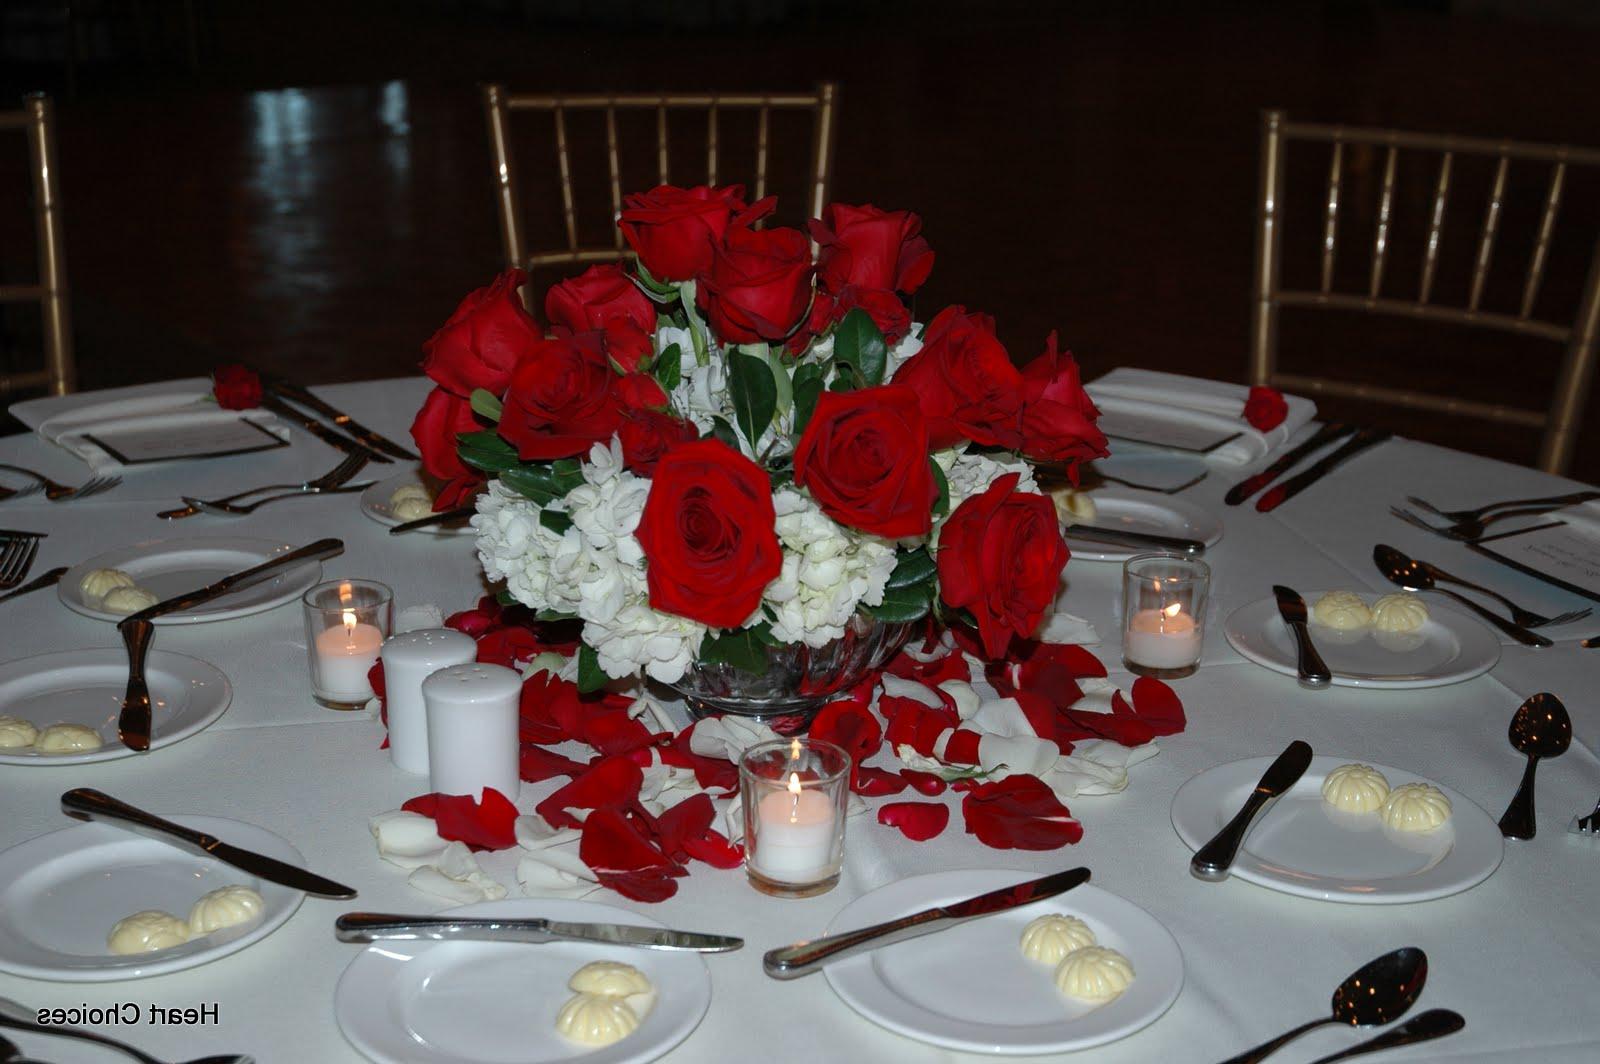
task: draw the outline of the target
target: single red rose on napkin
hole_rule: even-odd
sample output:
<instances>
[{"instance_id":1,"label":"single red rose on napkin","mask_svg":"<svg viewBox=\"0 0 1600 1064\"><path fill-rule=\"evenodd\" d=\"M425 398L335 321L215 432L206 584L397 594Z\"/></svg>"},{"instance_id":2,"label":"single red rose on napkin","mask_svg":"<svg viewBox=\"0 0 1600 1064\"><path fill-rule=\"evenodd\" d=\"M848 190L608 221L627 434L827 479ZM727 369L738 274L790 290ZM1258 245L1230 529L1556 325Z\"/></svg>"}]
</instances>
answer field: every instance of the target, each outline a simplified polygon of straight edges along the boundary
<instances>
[{"instance_id":1,"label":"single red rose on napkin","mask_svg":"<svg viewBox=\"0 0 1600 1064\"><path fill-rule=\"evenodd\" d=\"M634 821L614 807L595 809L584 821L579 846L579 857L596 875L601 884L636 901L655 902L664 900L676 894L677 884L672 880L686 874L681 867L658 850Z\"/></svg>"},{"instance_id":2,"label":"single red rose on napkin","mask_svg":"<svg viewBox=\"0 0 1600 1064\"><path fill-rule=\"evenodd\" d=\"M976 618L984 650L991 659L1001 657L1014 636L1030 636L1055 598L1068 552L1060 533L1052 501L1041 495L1014 491L1021 475L1013 472L997 479L983 494L966 499L946 521L941 531L937 562L941 596L951 606L967 608Z\"/></svg>"},{"instance_id":3,"label":"single red rose on napkin","mask_svg":"<svg viewBox=\"0 0 1600 1064\"><path fill-rule=\"evenodd\" d=\"M719 628L738 628L758 608L763 590L781 572L782 554L777 537L770 479L765 470L719 441L707 439L683 444L667 452L658 463L636 534L646 556L649 599L653 607Z\"/></svg>"},{"instance_id":4,"label":"single red rose on napkin","mask_svg":"<svg viewBox=\"0 0 1600 1064\"><path fill-rule=\"evenodd\" d=\"M213 374L213 393L220 408L231 410L251 409L259 406L263 397L263 386L259 375L253 370L241 364L228 364L217 367Z\"/></svg>"},{"instance_id":5,"label":"single red rose on napkin","mask_svg":"<svg viewBox=\"0 0 1600 1064\"><path fill-rule=\"evenodd\" d=\"M1273 388L1261 386L1252 386L1249 391L1242 415L1252 427L1263 432L1269 431L1283 423L1288 413L1288 407L1285 399L1281 392Z\"/></svg>"},{"instance_id":6,"label":"single red rose on napkin","mask_svg":"<svg viewBox=\"0 0 1600 1064\"><path fill-rule=\"evenodd\" d=\"M950 808L941 803L910 801L885 803L878 810L878 823L897 828L909 839L920 842L934 838L944 831L950 821Z\"/></svg>"},{"instance_id":7,"label":"single red rose on napkin","mask_svg":"<svg viewBox=\"0 0 1600 1064\"><path fill-rule=\"evenodd\" d=\"M519 812L509 799L495 788L483 788L480 800L466 795L455 796L432 793L416 797L404 803L401 809L434 819L438 836L449 841L462 841L474 850L501 850L516 845L514 825Z\"/></svg>"},{"instance_id":8,"label":"single red rose on napkin","mask_svg":"<svg viewBox=\"0 0 1600 1064\"><path fill-rule=\"evenodd\" d=\"M809 222L810 234L819 244L819 278L828 291L836 295L850 286L911 294L925 282L933 267L934 255L926 240L920 236L921 217L906 210L886 211L870 205L855 206L833 203L824 208L823 217Z\"/></svg>"},{"instance_id":9,"label":"single red rose on napkin","mask_svg":"<svg viewBox=\"0 0 1600 1064\"><path fill-rule=\"evenodd\" d=\"M823 392L793 454L795 483L808 489L823 511L836 521L867 533L891 539L922 536L932 528L932 506L939 494L928 457L928 432L914 391L893 384L847 392Z\"/></svg>"},{"instance_id":10,"label":"single red rose on napkin","mask_svg":"<svg viewBox=\"0 0 1600 1064\"><path fill-rule=\"evenodd\" d=\"M731 227L714 251L709 268L697 276L696 300L716 335L726 343L778 342L785 339L804 319L811 304L813 267L809 242L801 231L789 228L758 230Z\"/></svg>"},{"instance_id":11,"label":"single red rose on napkin","mask_svg":"<svg viewBox=\"0 0 1600 1064\"><path fill-rule=\"evenodd\" d=\"M605 328L609 322L620 320L630 322L648 335L656 329L656 311L652 302L627 275L619 264L593 265L583 273L560 282L549 289L545 302L545 313L554 328L570 334Z\"/></svg>"},{"instance_id":12,"label":"single red rose on napkin","mask_svg":"<svg viewBox=\"0 0 1600 1064\"><path fill-rule=\"evenodd\" d=\"M501 273L490 285L476 290L465 297L444 325L424 345L423 371L439 385L465 400L478 387L500 395L510 381L516 367L544 337L542 329L523 304L519 291L527 276L517 268Z\"/></svg>"},{"instance_id":13,"label":"single red rose on napkin","mask_svg":"<svg viewBox=\"0 0 1600 1064\"><path fill-rule=\"evenodd\" d=\"M441 480L452 481L461 478L477 478L478 472L461 461L457 451L458 435L478 431L483 427L475 417L468 400L437 386L429 394L415 417L410 431L427 473Z\"/></svg>"},{"instance_id":14,"label":"single red rose on napkin","mask_svg":"<svg viewBox=\"0 0 1600 1064\"><path fill-rule=\"evenodd\" d=\"M698 432L692 423L660 411L646 409L625 411L618 432L623 452L625 467L637 475L650 478L662 455L675 446L698 439Z\"/></svg>"},{"instance_id":15,"label":"single red rose on napkin","mask_svg":"<svg viewBox=\"0 0 1600 1064\"><path fill-rule=\"evenodd\" d=\"M652 276L661 281L682 281L691 279L710 267L713 248L719 244L736 217L747 224L770 212L776 201L772 196L747 209L741 184L713 188L702 186L686 189L662 184L651 191L627 196L618 222L625 239Z\"/></svg>"},{"instance_id":16,"label":"single red rose on napkin","mask_svg":"<svg viewBox=\"0 0 1600 1064\"><path fill-rule=\"evenodd\" d=\"M611 756L597 761L582 774L547 797L536 806L536 812L555 828L579 826L580 822L568 809L599 810L625 808L637 799L643 780L641 768L625 756Z\"/></svg>"},{"instance_id":17,"label":"single red rose on napkin","mask_svg":"<svg viewBox=\"0 0 1600 1064\"><path fill-rule=\"evenodd\" d=\"M916 392L929 427L930 443L934 450L948 449L966 438L981 444L1016 448L1022 443L1017 423L1022 397L1022 376L995 335L992 317L984 314L968 314L963 306L951 306L940 312L926 328L921 350L900 367L893 379L895 384L907 386Z\"/></svg>"},{"instance_id":18,"label":"single red rose on napkin","mask_svg":"<svg viewBox=\"0 0 1600 1064\"><path fill-rule=\"evenodd\" d=\"M1078 365L1070 353L1057 351L1057 334L1053 331L1048 337L1046 350L1022 368L1023 396L1020 428L1023 453L1034 460L1066 463L1069 476L1076 482L1079 462L1109 455L1106 437L1095 425L1100 412L1081 385Z\"/></svg>"},{"instance_id":19,"label":"single red rose on napkin","mask_svg":"<svg viewBox=\"0 0 1600 1064\"><path fill-rule=\"evenodd\" d=\"M1047 785L1035 776L1018 774L1000 781L976 784L962 798L962 809L967 831L989 847L1004 849L1050 850L1080 841L1083 833L1081 825Z\"/></svg>"},{"instance_id":20,"label":"single red rose on napkin","mask_svg":"<svg viewBox=\"0 0 1600 1064\"><path fill-rule=\"evenodd\" d=\"M621 422L621 411L614 388L617 377L609 366L598 331L538 342L519 366L506 393L499 434L516 447L523 461L564 458L587 453L594 443L608 441Z\"/></svg>"}]
</instances>

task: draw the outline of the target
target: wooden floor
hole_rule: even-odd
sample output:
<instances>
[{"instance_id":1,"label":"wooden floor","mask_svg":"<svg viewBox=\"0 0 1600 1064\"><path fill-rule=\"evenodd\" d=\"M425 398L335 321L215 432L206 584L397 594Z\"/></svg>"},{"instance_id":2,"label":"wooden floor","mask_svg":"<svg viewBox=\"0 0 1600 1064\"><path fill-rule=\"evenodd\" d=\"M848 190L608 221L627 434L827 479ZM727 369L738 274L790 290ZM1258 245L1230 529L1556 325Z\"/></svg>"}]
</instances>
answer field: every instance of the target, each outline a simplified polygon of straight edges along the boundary
<instances>
[{"instance_id":1,"label":"wooden floor","mask_svg":"<svg viewBox=\"0 0 1600 1064\"><path fill-rule=\"evenodd\" d=\"M104 57L81 64L76 98L60 102L60 164L79 359L85 388L203 372L223 361L253 360L311 383L410 373L422 343L464 292L495 274L499 252L478 83L499 79L521 89L802 88L827 77L842 84L835 198L918 210L939 260L917 303L921 317L952 301L993 312L1013 357L1026 361L1055 328L1092 376L1121 363L1244 379L1260 109L1277 105L1302 118L1600 145L1600 26L1447 14L1447 4L962 3L798 4L779 21L730 29L544 25L465 4L285 1L272 5L220 5L202 32L199 73L189 74L173 32L133 54L124 25L103 26ZM1542 406L1559 352L1550 345L1365 317L1349 320L1310 310L1285 320L1284 361L1303 369L1375 374L1406 386L1433 380L1496 400ZM1600 221L1600 182L1574 180L1541 309L1568 314ZM1515 169L1488 299L1515 305L1546 173ZM1448 215L1437 301L1462 300L1488 176L1463 165ZM1343 406L1335 411L1515 461L1532 460L1535 434ZM1412 292L1435 159L1401 173L1388 293ZM1369 158L1351 160L1339 277L1364 284L1376 169ZM549 129L529 118L520 148L533 228L560 241ZM1322 161L1305 152L1292 160L1302 196L1287 225L1291 275L1315 268ZM26 277L30 245L27 215L0 218L1 280ZM56 64L0 61L0 89L63 88ZM651 184L651 134L624 131L626 185ZM698 128L674 131L677 183L704 180ZM594 169L579 172L596 232L607 225L603 159L592 152ZM775 165L797 189L806 147L780 128ZM21 144L0 146L0 197L23 191ZM730 121L723 150L725 178L751 134ZM1600 481L1595 423L1574 472ZM33 324L15 307L4 318L10 344L25 345ZM599 126L573 130L579 152L599 144Z\"/></svg>"}]
</instances>

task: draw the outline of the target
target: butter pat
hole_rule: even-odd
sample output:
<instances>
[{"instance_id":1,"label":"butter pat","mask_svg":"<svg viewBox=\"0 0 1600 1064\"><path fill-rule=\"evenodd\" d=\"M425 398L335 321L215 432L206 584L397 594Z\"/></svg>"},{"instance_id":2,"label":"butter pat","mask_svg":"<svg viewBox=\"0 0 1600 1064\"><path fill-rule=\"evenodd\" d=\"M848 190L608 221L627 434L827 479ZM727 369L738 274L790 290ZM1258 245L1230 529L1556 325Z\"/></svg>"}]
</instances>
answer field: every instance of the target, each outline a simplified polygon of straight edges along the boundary
<instances>
[{"instance_id":1,"label":"butter pat","mask_svg":"<svg viewBox=\"0 0 1600 1064\"><path fill-rule=\"evenodd\" d=\"M1409 633L1419 630L1429 617L1427 606L1415 595L1403 592L1382 596L1371 606L1371 619L1374 629L1381 632Z\"/></svg>"},{"instance_id":2,"label":"butter pat","mask_svg":"<svg viewBox=\"0 0 1600 1064\"><path fill-rule=\"evenodd\" d=\"M99 733L82 725L65 723L48 726L37 734L34 745L43 754L66 754L96 750L104 744Z\"/></svg>"},{"instance_id":3,"label":"butter pat","mask_svg":"<svg viewBox=\"0 0 1600 1064\"><path fill-rule=\"evenodd\" d=\"M191 908L188 921L190 934L198 936L228 927L247 923L258 919L264 910L264 899L256 890L240 885L228 885L209 892L196 901Z\"/></svg>"},{"instance_id":4,"label":"butter pat","mask_svg":"<svg viewBox=\"0 0 1600 1064\"><path fill-rule=\"evenodd\" d=\"M1352 592L1341 590L1328 592L1319 598L1313 607L1311 619L1318 624L1339 631L1353 631L1365 628L1371 623L1372 617L1371 611L1360 597Z\"/></svg>"},{"instance_id":5,"label":"butter pat","mask_svg":"<svg viewBox=\"0 0 1600 1064\"><path fill-rule=\"evenodd\" d=\"M1092 524L1097 514L1097 509L1093 500L1087 492L1063 485L1050 491L1059 521L1064 525L1081 524Z\"/></svg>"},{"instance_id":6,"label":"butter pat","mask_svg":"<svg viewBox=\"0 0 1600 1064\"><path fill-rule=\"evenodd\" d=\"M1130 986L1134 978L1134 971L1128 959L1115 950L1099 946L1089 946L1071 952L1062 960L1055 973L1055 981L1058 989L1064 994L1087 1001L1104 1002L1116 998Z\"/></svg>"},{"instance_id":7,"label":"butter pat","mask_svg":"<svg viewBox=\"0 0 1600 1064\"><path fill-rule=\"evenodd\" d=\"M121 587L130 588L136 586L136 582L130 574L114 568L99 568L90 571L84 575L80 582L79 589L84 598L93 602L99 602L113 589Z\"/></svg>"},{"instance_id":8,"label":"butter pat","mask_svg":"<svg viewBox=\"0 0 1600 1064\"><path fill-rule=\"evenodd\" d=\"M189 930L185 922L164 911L147 910L135 913L119 921L113 928L107 939L108 947L113 954L126 955L158 951L181 945L189 940Z\"/></svg>"},{"instance_id":9,"label":"butter pat","mask_svg":"<svg viewBox=\"0 0 1600 1064\"><path fill-rule=\"evenodd\" d=\"M154 605L159 601L154 593L141 587L118 586L107 592L101 601L101 607L107 612L126 615L135 613Z\"/></svg>"},{"instance_id":10,"label":"butter pat","mask_svg":"<svg viewBox=\"0 0 1600 1064\"><path fill-rule=\"evenodd\" d=\"M393 492L389 501L392 514L403 521L413 520L428 516L433 512L433 497L426 487L420 484L412 483L402 485Z\"/></svg>"},{"instance_id":11,"label":"butter pat","mask_svg":"<svg viewBox=\"0 0 1600 1064\"><path fill-rule=\"evenodd\" d=\"M1033 920L1024 928L1020 941L1021 952L1028 959L1054 965L1071 953L1096 944L1096 937L1084 921L1075 917L1059 914L1047 914Z\"/></svg>"},{"instance_id":12,"label":"butter pat","mask_svg":"<svg viewBox=\"0 0 1600 1064\"><path fill-rule=\"evenodd\" d=\"M1335 808L1346 812L1365 813L1379 810L1391 792L1386 777L1374 768L1361 764L1345 764L1332 769L1325 778L1322 787L1323 800Z\"/></svg>"},{"instance_id":13,"label":"butter pat","mask_svg":"<svg viewBox=\"0 0 1600 1064\"><path fill-rule=\"evenodd\" d=\"M623 1039L637 1029L640 1019L621 998L580 993L563 1005L556 1019L556 1030L563 1037L578 1044L596 1047L609 1045Z\"/></svg>"},{"instance_id":14,"label":"butter pat","mask_svg":"<svg viewBox=\"0 0 1600 1064\"><path fill-rule=\"evenodd\" d=\"M11 716L0 716L0 749L10 749L25 748L33 745L39 733L38 729L31 721Z\"/></svg>"},{"instance_id":15,"label":"butter pat","mask_svg":"<svg viewBox=\"0 0 1600 1064\"><path fill-rule=\"evenodd\" d=\"M569 980L568 987L576 993L618 998L649 993L652 989L652 983L641 971L624 963L608 961L598 961L582 966Z\"/></svg>"},{"instance_id":16,"label":"butter pat","mask_svg":"<svg viewBox=\"0 0 1600 1064\"><path fill-rule=\"evenodd\" d=\"M1448 820L1452 811L1448 798L1437 788L1430 784L1413 783L1401 785L1391 791L1381 810L1385 825L1399 831L1422 832L1435 830Z\"/></svg>"}]
</instances>

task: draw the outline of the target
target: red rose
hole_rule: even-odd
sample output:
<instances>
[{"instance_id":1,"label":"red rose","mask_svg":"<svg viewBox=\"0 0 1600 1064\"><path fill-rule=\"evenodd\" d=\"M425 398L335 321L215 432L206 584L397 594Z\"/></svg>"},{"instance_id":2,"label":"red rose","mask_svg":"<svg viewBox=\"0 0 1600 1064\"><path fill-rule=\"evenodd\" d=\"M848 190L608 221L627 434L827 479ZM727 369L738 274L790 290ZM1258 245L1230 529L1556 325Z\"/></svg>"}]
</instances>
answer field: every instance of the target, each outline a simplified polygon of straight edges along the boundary
<instances>
[{"instance_id":1,"label":"red rose","mask_svg":"<svg viewBox=\"0 0 1600 1064\"><path fill-rule=\"evenodd\" d=\"M843 314L834 298L820 289L815 289L810 309L805 320L800 327L793 332L785 342L787 353L799 356L812 341L832 327Z\"/></svg>"},{"instance_id":2,"label":"red rose","mask_svg":"<svg viewBox=\"0 0 1600 1064\"><path fill-rule=\"evenodd\" d=\"M608 440L617 428L622 414L612 387L617 378L608 364L597 331L539 342L523 361L510 382L499 427L500 435L518 448L522 460L555 459L586 453L595 442Z\"/></svg>"},{"instance_id":3,"label":"red rose","mask_svg":"<svg viewBox=\"0 0 1600 1064\"><path fill-rule=\"evenodd\" d=\"M719 628L737 628L758 608L764 588L781 573L782 553L774 530L775 518L769 475L752 461L718 441L708 439L683 444L669 451L658 463L636 535L645 553L651 606Z\"/></svg>"},{"instance_id":4,"label":"red rose","mask_svg":"<svg viewBox=\"0 0 1600 1064\"><path fill-rule=\"evenodd\" d=\"M787 228L760 230L733 228L714 251L710 267L698 277L697 300L718 337L731 344L782 341L803 320L811 303L813 268L809 241L799 230Z\"/></svg>"},{"instance_id":5,"label":"red rose","mask_svg":"<svg viewBox=\"0 0 1600 1064\"><path fill-rule=\"evenodd\" d=\"M927 280L935 258L926 240L920 237L921 217L909 211L885 211L870 205L854 206L834 203L825 208L824 218L810 222L811 236L818 242L821 284L836 295L849 286L911 294Z\"/></svg>"},{"instance_id":6,"label":"red rose","mask_svg":"<svg viewBox=\"0 0 1600 1064\"><path fill-rule=\"evenodd\" d=\"M1105 456L1109 453L1105 436L1095 425L1100 413L1081 384L1078 365L1070 353L1058 353L1056 332L1048 337L1046 351L1023 367L1023 405L1021 423L1022 451L1035 460L1074 463Z\"/></svg>"},{"instance_id":7,"label":"red rose","mask_svg":"<svg viewBox=\"0 0 1600 1064\"><path fill-rule=\"evenodd\" d=\"M1288 406L1281 392L1273 388L1261 386L1252 386L1249 391L1247 400L1242 415L1251 426L1262 432L1268 431L1283 423L1288 413Z\"/></svg>"},{"instance_id":8,"label":"red rose","mask_svg":"<svg viewBox=\"0 0 1600 1064\"><path fill-rule=\"evenodd\" d=\"M263 386L259 375L253 370L241 364L229 364L218 367L213 374L213 390L217 403L221 408L231 410L251 409L259 406L263 396Z\"/></svg>"},{"instance_id":9,"label":"red rose","mask_svg":"<svg viewBox=\"0 0 1600 1064\"><path fill-rule=\"evenodd\" d=\"M617 398L627 411L646 410L664 410L668 405L668 396L659 383L650 374L638 373L629 373L617 379L614 386Z\"/></svg>"},{"instance_id":10,"label":"red rose","mask_svg":"<svg viewBox=\"0 0 1600 1064\"><path fill-rule=\"evenodd\" d=\"M675 446L699 438L694 425L662 412L645 409L627 411L618 430L626 468L640 476L651 477L662 455Z\"/></svg>"},{"instance_id":11,"label":"red rose","mask_svg":"<svg viewBox=\"0 0 1600 1064\"><path fill-rule=\"evenodd\" d=\"M769 197L747 209L743 201L743 185L683 189L663 184L647 193L627 195L618 223L626 240L650 274L662 282L690 280L710 266L713 248L721 243L725 233L736 219L748 223L771 211L776 199Z\"/></svg>"},{"instance_id":12,"label":"red rose","mask_svg":"<svg viewBox=\"0 0 1600 1064\"><path fill-rule=\"evenodd\" d=\"M502 393L519 363L543 337L541 328L523 304L518 290L527 278L521 270L513 269L501 273L491 285L474 291L463 300L446 323L424 345L423 371L441 386L464 398L481 387L498 395Z\"/></svg>"},{"instance_id":13,"label":"red rose","mask_svg":"<svg viewBox=\"0 0 1600 1064\"><path fill-rule=\"evenodd\" d=\"M933 503L939 494L928 459L928 435L915 392L893 384L847 392L823 392L794 452L795 483L808 489L825 513L841 523L867 533L891 539L924 535L931 529Z\"/></svg>"},{"instance_id":14,"label":"red rose","mask_svg":"<svg viewBox=\"0 0 1600 1064\"><path fill-rule=\"evenodd\" d=\"M908 333L911 325L911 314L899 296L890 291L849 286L839 295L836 314L840 318L851 309L859 307L866 312L891 345L896 343Z\"/></svg>"},{"instance_id":15,"label":"red rose","mask_svg":"<svg viewBox=\"0 0 1600 1064\"><path fill-rule=\"evenodd\" d=\"M939 313L926 328L923 348L903 365L894 376L894 382L916 390L929 430L931 447L935 450L948 448L966 438L980 444L1017 448L1022 438L1016 423L1022 400L1023 378L994 334L992 318L983 314L968 314L964 307L952 306Z\"/></svg>"},{"instance_id":16,"label":"red rose","mask_svg":"<svg viewBox=\"0 0 1600 1064\"><path fill-rule=\"evenodd\" d=\"M652 336L630 321L623 319L613 319L606 322L603 328L604 346L606 354L615 367L624 373L636 372L645 359L655 354Z\"/></svg>"},{"instance_id":17,"label":"red rose","mask_svg":"<svg viewBox=\"0 0 1600 1064\"><path fill-rule=\"evenodd\" d=\"M550 288L545 301L545 313L551 324L574 333L603 328L611 321L619 319L631 322L647 333L653 333L657 321L654 306L626 274L619 264L594 265L577 277L567 279Z\"/></svg>"},{"instance_id":18,"label":"red rose","mask_svg":"<svg viewBox=\"0 0 1600 1064\"><path fill-rule=\"evenodd\" d=\"M432 389L411 425L411 435L421 457L424 468L431 476L447 481L463 477L475 477L478 472L464 464L457 455L457 435L477 431L483 427L475 419L468 400L455 395L441 387Z\"/></svg>"},{"instance_id":19,"label":"red rose","mask_svg":"<svg viewBox=\"0 0 1600 1064\"><path fill-rule=\"evenodd\" d=\"M950 606L965 607L974 615L985 652L992 660L1002 657L1013 636L1030 637L1057 593L1061 573L1069 554L1060 533L1053 503L1043 495L1014 491L1021 474L1013 473L998 478L984 493L965 500L944 523L936 556L941 596Z\"/></svg>"}]
</instances>

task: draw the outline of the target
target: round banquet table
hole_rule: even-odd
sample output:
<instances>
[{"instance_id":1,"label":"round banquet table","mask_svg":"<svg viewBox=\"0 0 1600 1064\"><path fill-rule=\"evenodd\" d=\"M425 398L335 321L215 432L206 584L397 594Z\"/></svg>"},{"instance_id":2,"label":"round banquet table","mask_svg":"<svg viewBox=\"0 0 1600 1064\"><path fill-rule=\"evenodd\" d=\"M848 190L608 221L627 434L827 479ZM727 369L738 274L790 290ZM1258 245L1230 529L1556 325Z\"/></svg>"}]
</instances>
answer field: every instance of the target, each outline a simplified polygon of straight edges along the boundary
<instances>
[{"instance_id":1,"label":"round banquet table","mask_svg":"<svg viewBox=\"0 0 1600 1064\"><path fill-rule=\"evenodd\" d=\"M1160 755L1135 767L1125 793L1070 802L1085 831L1080 844L1048 853L988 849L963 832L959 810L940 838L916 844L867 816L852 819L841 884L817 899L778 901L754 893L741 873L696 863L673 899L643 906L602 891L590 899L637 908L673 927L743 935L742 951L707 957L714 992L706 1018L668 1060L977 1060L902 1038L857 1016L818 975L782 984L760 974L762 952L819 933L848 901L902 877L944 869L1015 868L1019 879L1086 864L1096 884L1150 911L1177 936L1187 970L1181 995L1166 1016L1129 1038L1077 1055L1103 1063L1222 1059L1325 1010L1335 984L1366 960L1404 944L1424 947L1432 962L1421 1009L1451 1007L1467 1017L1465 1032L1381 1060L1595 1061L1600 1055L1600 840L1569 836L1566 822L1600 796L1600 652L1578 648L1600 618L1547 631L1558 644L1540 651L1506 643L1493 672L1463 683L1414 691L1302 690L1293 679L1247 663L1224 640L1221 619L1281 582L1307 592L1341 587L1386 592L1370 553L1379 540L1491 585L1547 615L1585 603L1393 519L1386 509L1412 491L1448 508L1573 490L1570 482L1528 469L1398 438L1365 453L1269 515L1220 501L1241 472L1222 468L1180 496L1223 516L1226 536L1209 553L1214 590L1201 669L1174 684L1188 715L1187 731L1159 740ZM360 1061L341 1035L332 1009L336 980L362 947L336 942L331 923L345 909L431 913L445 903L408 887L404 871L379 860L366 820L428 789L380 752L381 725L368 714L331 712L311 701L299 605L287 605L240 620L160 629L155 646L214 662L234 683L232 707L203 733L146 756L75 767L0 766L0 849L69 825L57 802L67 788L91 785L160 814L203 813L252 822L290 839L314 870L359 888L353 904L309 898L286 925L252 947L199 968L138 981L79 985L0 976L0 995L37 1007L217 1004L215 1025L102 1028L173 1060L227 1051L252 1053L260 1063ZM1388 906L1335 904L1293 897L1233 879L1213 886L1194 880L1168 812L1175 792L1191 776L1224 762L1276 753L1299 737L1324 754L1401 766L1462 793L1497 818L1516 787L1524 762L1507 744L1506 724L1521 698L1544 689L1561 696L1575 720L1572 750L1539 770L1539 837L1509 844L1499 871L1472 890L1436 901ZM299 545L327 535L344 539L346 553L323 564L325 576L374 578L394 587L397 607L434 603L447 614L473 604L483 587L470 536L400 535L360 514L355 495L281 502L240 520L201 516L170 524L154 516L184 494L208 495L313 476L336 464L334 450L296 430L292 447L258 455L178 463L135 473L113 492L69 505L24 498L0 504L0 526L46 532L34 573L143 540L206 535L261 536ZM0 605L5 661L66 649L118 646L112 626L68 611L49 590ZM1093 649L1124 689L1117 620L1120 564L1071 561L1063 608L1094 622L1104 641ZM316 391L360 421L401 441L428 385L417 378L329 386ZM0 439L0 457L73 483L87 477L82 463L29 433ZM1373 1033L1324 1027L1278 1054L1286 1064L1337 1051ZM121 1059L65 1040L15 1034L24 1050L57 1063ZM557 782L524 787L525 810ZM369 466L376 478L403 467Z\"/></svg>"}]
</instances>

